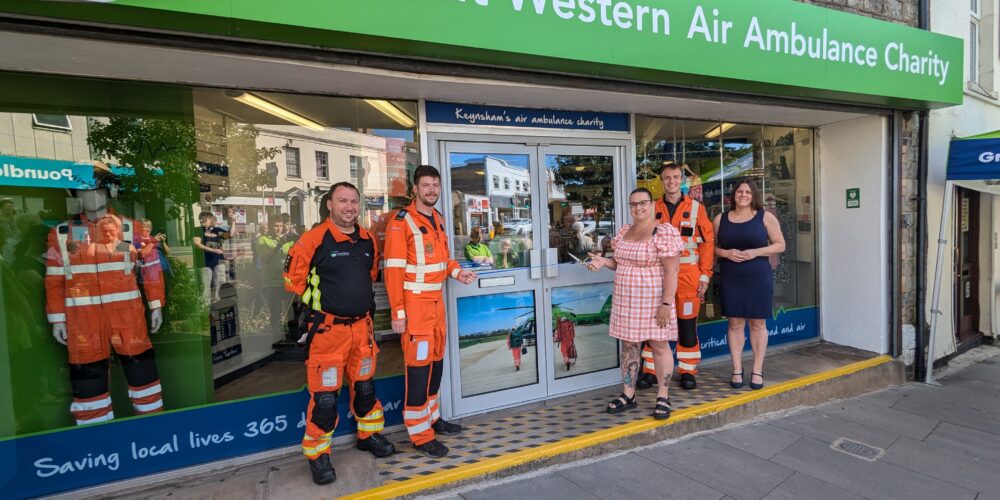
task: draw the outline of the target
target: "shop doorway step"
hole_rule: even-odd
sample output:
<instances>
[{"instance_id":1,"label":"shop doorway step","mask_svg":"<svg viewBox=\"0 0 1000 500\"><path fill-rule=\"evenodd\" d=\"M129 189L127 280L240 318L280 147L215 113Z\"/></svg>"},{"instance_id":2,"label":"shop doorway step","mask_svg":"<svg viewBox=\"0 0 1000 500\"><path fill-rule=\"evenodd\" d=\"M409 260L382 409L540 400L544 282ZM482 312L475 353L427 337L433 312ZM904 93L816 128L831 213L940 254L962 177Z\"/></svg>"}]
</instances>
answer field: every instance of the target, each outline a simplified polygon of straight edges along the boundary
<instances>
[{"instance_id":1,"label":"shop doorway step","mask_svg":"<svg viewBox=\"0 0 1000 500\"><path fill-rule=\"evenodd\" d=\"M452 452L444 459L429 459L413 450L404 431L388 435L400 452L386 459L375 460L368 454L346 447L333 451L331 460L339 475L335 483L320 488L311 482L307 465L299 453L196 477L178 475L158 484L114 493L106 491L99 498L148 498L152 497L201 498L281 498L392 498L421 496L461 486L597 456L728 425L776 411L850 397L905 382L902 365L890 357L821 342L774 350L765 363L766 386L763 390L732 389L729 385L730 362L726 359L703 364L696 391L685 392L674 382L670 389L674 410L671 419L660 422L649 417L655 398L655 388L639 392L637 409L615 416L604 412L605 404L621 391L616 386L527 406L466 418L462 435L440 439Z\"/></svg>"}]
</instances>

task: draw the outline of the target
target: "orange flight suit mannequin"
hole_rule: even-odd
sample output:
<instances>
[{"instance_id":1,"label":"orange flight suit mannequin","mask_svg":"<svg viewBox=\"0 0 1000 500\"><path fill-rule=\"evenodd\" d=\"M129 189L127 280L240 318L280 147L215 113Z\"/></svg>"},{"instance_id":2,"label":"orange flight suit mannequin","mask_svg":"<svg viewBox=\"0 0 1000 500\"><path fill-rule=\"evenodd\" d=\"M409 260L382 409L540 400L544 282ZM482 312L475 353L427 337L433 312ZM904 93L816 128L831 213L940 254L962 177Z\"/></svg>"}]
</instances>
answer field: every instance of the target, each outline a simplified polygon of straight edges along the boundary
<instances>
[{"instance_id":1,"label":"orange flight suit mannequin","mask_svg":"<svg viewBox=\"0 0 1000 500\"><path fill-rule=\"evenodd\" d=\"M346 235L328 218L324 223L304 233L290 249L283 275L286 290L301 297L304 306L310 309L307 319L309 334L307 342L307 385L310 395L306 418L307 423L301 446L309 461L330 453L331 437L338 423L337 400L345 381L351 384L350 407L357 423L357 439L363 440L384 429L383 404L376 398L373 380L376 368L378 348L374 338L372 312L374 305L372 291L378 272L378 251L373 236L366 230L357 225L354 233Z\"/></svg>"},{"instance_id":2,"label":"orange flight suit mannequin","mask_svg":"<svg viewBox=\"0 0 1000 500\"><path fill-rule=\"evenodd\" d=\"M701 358L700 344L697 335L696 323L701 303L698 293L699 283L708 283L712 275L714 260L714 229L703 204L683 194L671 218L663 196L656 201L654 215L658 222L668 222L680 231L684 247L681 255L675 304L678 320L678 341L676 347L676 354L679 374L697 375L697 366ZM642 351L643 365L643 373L656 375L651 349L647 344Z\"/></svg>"},{"instance_id":3,"label":"orange flight suit mannequin","mask_svg":"<svg viewBox=\"0 0 1000 500\"><path fill-rule=\"evenodd\" d=\"M138 227L136 221L109 213L95 220L89 220L83 213L57 226L49 233L45 281L47 318L51 324L65 323L70 377L74 395L70 410L78 425L106 421L114 418L109 390L109 362L113 348L123 368L136 415L162 411L163 405L160 382L146 323L146 306L155 310L166 305L163 275L158 255L144 260L133 245L133 232ZM140 276L146 304L138 286Z\"/></svg>"},{"instance_id":4,"label":"orange flight suit mannequin","mask_svg":"<svg viewBox=\"0 0 1000 500\"><path fill-rule=\"evenodd\" d=\"M446 314L442 290L446 279L450 276L456 279L462 267L451 258L443 216L435 210L429 217L419 213L414 202L390 218L384 243L385 261L383 274L393 319L406 319L406 330L401 339L406 369L406 395L404 405L404 422L413 444L419 446L435 439L434 423L441 417L438 393L443 373L443 360L446 342Z\"/></svg>"}]
</instances>

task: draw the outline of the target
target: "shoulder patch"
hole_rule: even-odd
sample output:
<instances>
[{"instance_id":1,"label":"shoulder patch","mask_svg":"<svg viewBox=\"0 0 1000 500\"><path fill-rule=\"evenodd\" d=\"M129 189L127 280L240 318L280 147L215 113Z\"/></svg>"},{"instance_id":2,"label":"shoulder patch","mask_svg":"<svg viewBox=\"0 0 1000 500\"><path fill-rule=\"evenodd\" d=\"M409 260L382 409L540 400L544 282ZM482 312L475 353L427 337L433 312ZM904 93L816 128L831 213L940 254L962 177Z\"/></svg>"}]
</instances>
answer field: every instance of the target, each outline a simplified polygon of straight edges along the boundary
<instances>
[{"instance_id":1,"label":"shoulder patch","mask_svg":"<svg viewBox=\"0 0 1000 500\"><path fill-rule=\"evenodd\" d=\"M395 217L396 220L404 220L405 218L408 213L405 209L399 209Z\"/></svg>"}]
</instances>

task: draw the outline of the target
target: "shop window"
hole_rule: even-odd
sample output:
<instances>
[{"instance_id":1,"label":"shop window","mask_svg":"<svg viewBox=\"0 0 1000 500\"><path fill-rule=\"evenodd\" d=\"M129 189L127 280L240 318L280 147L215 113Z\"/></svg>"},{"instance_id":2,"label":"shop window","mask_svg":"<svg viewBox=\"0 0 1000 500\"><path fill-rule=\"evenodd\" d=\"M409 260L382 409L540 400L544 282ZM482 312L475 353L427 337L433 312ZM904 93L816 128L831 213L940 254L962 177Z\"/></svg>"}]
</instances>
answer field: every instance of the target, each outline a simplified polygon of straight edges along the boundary
<instances>
[{"instance_id":1,"label":"shop window","mask_svg":"<svg viewBox=\"0 0 1000 500\"><path fill-rule=\"evenodd\" d=\"M637 186L650 189L656 199L665 196L660 174L661 168L678 165L683 175L679 191L701 203L710 219L725 217L730 205L732 189L741 182L750 181L760 188L763 210L778 219L786 245L784 253L768 258L774 292L772 306L776 315L784 311L816 306L815 223L814 198L813 132L809 129L753 125L724 122L707 122L636 116L636 130L651 131L648 135L637 137ZM724 319L719 286L719 261L715 259L715 271L699 313L699 324L714 336L717 322ZM816 336L816 326L814 322L791 325L791 329L809 330ZM708 334L702 336L703 346Z\"/></svg>"},{"instance_id":2,"label":"shop window","mask_svg":"<svg viewBox=\"0 0 1000 500\"><path fill-rule=\"evenodd\" d=\"M285 154L286 174L287 176L296 178L301 177L300 170L300 152L299 148L289 147L285 147L284 150Z\"/></svg>"},{"instance_id":3,"label":"shop window","mask_svg":"<svg viewBox=\"0 0 1000 500\"><path fill-rule=\"evenodd\" d=\"M327 152L323 151L316 151L315 155L316 161L316 175L318 179L325 180L329 179L329 157Z\"/></svg>"},{"instance_id":4,"label":"shop window","mask_svg":"<svg viewBox=\"0 0 1000 500\"><path fill-rule=\"evenodd\" d=\"M421 159L417 131L361 99L244 92L65 79L65 96L53 102L81 102L53 114L31 113L32 108L52 113L50 103L5 95L0 113L3 122L14 124L16 136L39 137L65 124L65 151L19 151L17 156L3 156L14 176L0 176L0 284L6 349L0 350L0 364L9 368L10 376L0 378L0 439L154 412L299 391L306 380L298 313L304 310L299 300L286 291L281 276L288 250L301 234L326 219L323 191L301 177L301 151L315 151L317 178L356 183L362 194L359 224L372 230L380 246L387 222L396 209L409 203L407 181ZM393 338L384 291L376 290L375 340L382 348L376 378L394 377L403 373L398 338ZM89 260L100 254L114 281L115 302L92 305L109 292L88 286ZM86 384L67 364L111 363L106 383ZM324 108L324 122L271 113L279 105L296 116ZM117 353L132 357L145 375L123 368L110 339L116 334ZM416 102L392 101L393 110L416 118ZM128 108L114 109L115 93L126 87L132 99ZM285 425L293 429L301 408L297 398ZM245 421L226 429L242 439ZM131 103L146 102L152 107L139 113ZM75 397L90 400L70 411ZM68 331L69 347L55 340ZM177 430L183 447L188 431ZM301 438L301 430L285 446Z\"/></svg>"}]
</instances>

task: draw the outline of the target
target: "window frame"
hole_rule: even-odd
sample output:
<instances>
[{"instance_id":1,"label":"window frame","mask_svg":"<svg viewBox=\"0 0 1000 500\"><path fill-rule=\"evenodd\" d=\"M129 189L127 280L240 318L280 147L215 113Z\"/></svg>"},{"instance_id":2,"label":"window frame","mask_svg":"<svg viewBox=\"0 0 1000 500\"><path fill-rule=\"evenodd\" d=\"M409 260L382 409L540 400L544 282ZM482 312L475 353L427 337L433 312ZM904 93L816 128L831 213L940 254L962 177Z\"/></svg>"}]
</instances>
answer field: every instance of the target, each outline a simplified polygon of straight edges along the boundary
<instances>
[{"instance_id":1,"label":"window frame","mask_svg":"<svg viewBox=\"0 0 1000 500\"><path fill-rule=\"evenodd\" d=\"M71 120L69 119L69 115L64 114L42 113L31 113L33 128L42 129L51 131L68 132L72 132L73 129ZM61 116L65 118L66 126L47 123L43 123L39 121L38 116L39 114L53 116Z\"/></svg>"},{"instance_id":2,"label":"window frame","mask_svg":"<svg viewBox=\"0 0 1000 500\"><path fill-rule=\"evenodd\" d=\"M286 173L286 177L293 178L301 178L301 153L300 148L288 146L284 147ZM295 173L293 173L291 168L293 155L295 159L294 163L295 169ZM294 155L290 154L294 150Z\"/></svg>"},{"instance_id":3,"label":"window frame","mask_svg":"<svg viewBox=\"0 0 1000 500\"><path fill-rule=\"evenodd\" d=\"M322 180L329 180L329 154L327 151L315 150L316 172L317 179Z\"/></svg>"}]
</instances>

